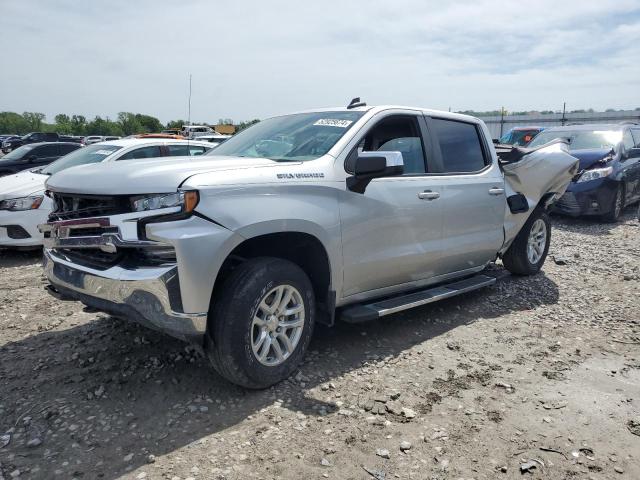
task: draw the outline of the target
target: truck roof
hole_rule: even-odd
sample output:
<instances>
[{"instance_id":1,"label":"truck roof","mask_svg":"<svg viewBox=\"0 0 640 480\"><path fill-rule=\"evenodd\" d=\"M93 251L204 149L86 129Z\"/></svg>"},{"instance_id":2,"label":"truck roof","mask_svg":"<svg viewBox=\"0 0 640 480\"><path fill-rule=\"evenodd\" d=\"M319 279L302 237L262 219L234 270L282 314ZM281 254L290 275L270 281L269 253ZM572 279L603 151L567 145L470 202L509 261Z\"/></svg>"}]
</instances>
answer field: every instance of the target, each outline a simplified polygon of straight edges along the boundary
<instances>
[{"instance_id":1,"label":"truck roof","mask_svg":"<svg viewBox=\"0 0 640 480\"><path fill-rule=\"evenodd\" d=\"M418 111L430 116L434 116L456 120L479 123L481 119L469 115L419 107L396 105L385 105L371 106L367 105L362 107L348 108L343 106L339 107L311 109L280 115L273 115L276 116L283 116L296 113L303 113L341 111L354 111L376 113L386 110L394 109L411 110Z\"/></svg>"}]
</instances>

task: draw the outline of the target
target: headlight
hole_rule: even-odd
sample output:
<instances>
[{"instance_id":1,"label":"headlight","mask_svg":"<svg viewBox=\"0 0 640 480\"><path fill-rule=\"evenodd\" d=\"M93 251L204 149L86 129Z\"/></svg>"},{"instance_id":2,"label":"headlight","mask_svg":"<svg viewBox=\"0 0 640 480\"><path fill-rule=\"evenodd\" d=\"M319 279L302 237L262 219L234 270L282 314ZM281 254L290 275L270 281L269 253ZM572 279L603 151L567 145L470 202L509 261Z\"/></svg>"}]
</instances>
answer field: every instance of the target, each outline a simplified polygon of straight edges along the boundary
<instances>
[{"instance_id":1,"label":"headlight","mask_svg":"<svg viewBox=\"0 0 640 480\"><path fill-rule=\"evenodd\" d=\"M577 182L578 183L594 180L606 177L613 172L613 167L606 167L604 168L600 168L589 170L584 171L578 179Z\"/></svg>"},{"instance_id":2,"label":"headlight","mask_svg":"<svg viewBox=\"0 0 640 480\"><path fill-rule=\"evenodd\" d=\"M197 205L199 200L199 196L197 191L179 191L174 193L154 194L146 195L133 198L132 203L133 210L137 212L153 210L174 207L181 207L183 212L190 213L194 210Z\"/></svg>"},{"instance_id":3,"label":"headlight","mask_svg":"<svg viewBox=\"0 0 640 480\"><path fill-rule=\"evenodd\" d=\"M35 209L39 208L43 200L43 195L39 195L37 196L33 196L11 199L0 201L0 210L18 211L22 211Z\"/></svg>"}]
</instances>

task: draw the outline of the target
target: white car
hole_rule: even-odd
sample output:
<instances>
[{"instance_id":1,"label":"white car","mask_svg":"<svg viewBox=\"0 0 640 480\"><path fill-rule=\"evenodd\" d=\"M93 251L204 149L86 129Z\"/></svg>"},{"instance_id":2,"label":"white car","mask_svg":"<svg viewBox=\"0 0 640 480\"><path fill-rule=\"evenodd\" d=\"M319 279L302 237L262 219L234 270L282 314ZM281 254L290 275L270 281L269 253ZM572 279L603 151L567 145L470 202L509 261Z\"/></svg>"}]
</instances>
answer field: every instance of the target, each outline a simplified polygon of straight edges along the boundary
<instances>
[{"instance_id":1,"label":"white car","mask_svg":"<svg viewBox=\"0 0 640 480\"><path fill-rule=\"evenodd\" d=\"M46 222L52 207L52 200L45 195L45 182L51 175L71 167L100 162L120 161L172 156L193 156L202 155L216 146L207 142L151 138L133 138L92 144L77 150L42 168L33 169L0 178L0 247L8 248L35 247L42 245L43 237L36 225Z\"/></svg>"},{"instance_id":2,"label":"white car","mask_svg":"<svg viewBox=\"0 0 640 480\"><path fill-rule=\"evenodd\" d=\"M105 140L105 137L101 136L88 136L84 137L83 142L86 145L90 145L92 144L101 142Z\"/></svg>"},{"instance_id":3,"label":"white car","mask_svg":"<svg viewBox=\"0 0 640 480\"><path fill-rule=\"evenodd\" d=\"M231 138L231 135L214 134L212 135L206 135L198 136L197 139L199 141L205 141L215 145L218 145Z\"/></svg>"},{"instance_id":4,"label":"white car","mask_svg":"<svg viewBox=\"0 0 640 480\"><path fill-rule=\"evenodd\" d=\"M181 132L184 137L193 139L201 136L208 135L213 135L217 133L210 127L205 125L188 125L182 127L182 132Z\"/></svg>"}]
</instances>

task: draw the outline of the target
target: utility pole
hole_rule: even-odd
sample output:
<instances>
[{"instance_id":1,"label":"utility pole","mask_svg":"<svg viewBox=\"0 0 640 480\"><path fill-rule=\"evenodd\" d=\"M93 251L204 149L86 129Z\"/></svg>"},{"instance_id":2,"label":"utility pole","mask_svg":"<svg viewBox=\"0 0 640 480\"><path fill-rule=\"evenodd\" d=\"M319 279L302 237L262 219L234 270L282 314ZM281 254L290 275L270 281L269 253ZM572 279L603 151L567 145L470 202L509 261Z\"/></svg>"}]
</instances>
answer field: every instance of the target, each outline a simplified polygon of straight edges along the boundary
<instances>
[{"instance_id":1,"label":"utility pole","mask_svg":"<svg viewBox=\"0 0 640 480\"><path fill-rule=\"evenodd\" d=\"M563 102L563 111L561 123L562 126L565 126L566 120L565 113L566 115L566 102Z\"/></svg>"},{"instance_id":2,"label":"utility pole","mask_svg":"<svg viewBox=\"0 0 640 480\"><path fill-rule=\"evenodd\" d=\"M188 125L191 125L191 120L190 122L191 116L191 104L192 84L192 76L193 75L189 74L189 87L188 106Z\"/></svg>"},{"instance_id":3,"label":"utility pole","mask_svg":"<svg viewBox=\"0 0 640 480\"><path fill-rule=\"evenodd\" d=\"M504 117L504 107L501 107L501 113L500 130L500 139L503 135Z\"/></svg>"}]
</instances>

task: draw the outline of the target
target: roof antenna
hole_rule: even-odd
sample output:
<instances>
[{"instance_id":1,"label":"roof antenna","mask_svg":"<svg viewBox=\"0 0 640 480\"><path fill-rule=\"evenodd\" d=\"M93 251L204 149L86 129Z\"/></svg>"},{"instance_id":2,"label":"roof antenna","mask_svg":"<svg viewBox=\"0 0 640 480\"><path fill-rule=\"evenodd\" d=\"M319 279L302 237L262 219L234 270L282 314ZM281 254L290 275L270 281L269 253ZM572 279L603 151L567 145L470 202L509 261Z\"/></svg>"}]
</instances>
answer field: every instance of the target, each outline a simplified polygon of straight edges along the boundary
<instances>
[{"instance_id":1,"label":"roof antenna","mask_svg":"<svg viewBox=\"0 0 640 480\"><path fill-rule=\"evenodd\" d=\"M351 109L359 107L363 107L367 105L366 102L361 102L360 97L356 97L354 98L353 98L347 107L347 109Z\"/></svg>"}]
</instances>

